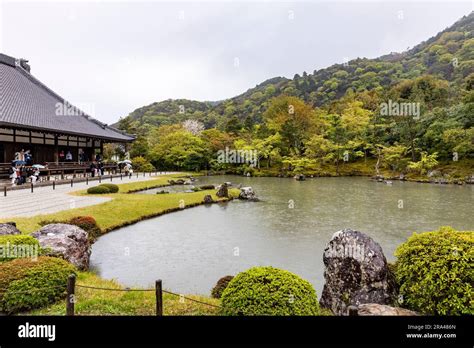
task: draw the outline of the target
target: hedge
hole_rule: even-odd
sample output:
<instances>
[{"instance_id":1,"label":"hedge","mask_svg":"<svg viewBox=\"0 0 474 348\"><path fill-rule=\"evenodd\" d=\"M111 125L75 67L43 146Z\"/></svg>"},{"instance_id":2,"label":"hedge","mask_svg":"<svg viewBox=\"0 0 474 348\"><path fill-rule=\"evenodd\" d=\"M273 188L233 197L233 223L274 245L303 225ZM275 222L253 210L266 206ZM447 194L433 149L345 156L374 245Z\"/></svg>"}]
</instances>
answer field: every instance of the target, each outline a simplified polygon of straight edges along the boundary
<instances>
[{"instance_id":1,"label":"hedge","mask_svg":"<svg viewBox=\"0 0 474 348\"><path fill-rule=\"evenodd\" d=\"M105 186L100 185L98 186L92 187L87 190L87 193L90 194L107 194L112 192Z\"/></svg>"},{"instance_id":2,"label":"hedge","mask_svg":"<svg viewBox=\"0 0 474 348\"><path fill-rule=\"evenodd\" d=\"M117 193L119 190L119 186L115 184L109 183L105 183L98 186L100 186L105 187L109 189L110 193Z\"/></svg>"},{"instance_id":3,"label":"hedge","mask_svg":"<svg viewBox=\"0 0 474 348\"><path fill-rule=\"evenodd\" d=\"M228 315L319 315L319 305L317 296L315 291L311 284L307 281L290 272L270 267L255 267L240 273L232 279L222 294L221 302L222 304L222 314Z\"/></svg>"},{"instance_id":4,"label":"hedge","mask_svg":"<svg viewBox=\"0 0 474 348\"><path fill-rule=\"evenodd\" d=\"M415 233L404 243L397 248L395 254L398 258L396 263L395 272L399 288L399 301L401 306L424 314L437 315L451 315L474 314L474 294L473 290L474 268L474 231L456 231L450 227L442 227L437 231L427 232L419 234Z\"/></svg>"},{"instance_id":5,"label":"hedge","mask_svg":"<svg viewBox=\"0 0 474 348\"><path fill-rule=\"evenodd\" d=\"M65 296L66 287L68 276L75 272L75 268L67 262L58 258L41 256L36 261L29 259L18 259L0 264L0 311L9 314L20 312L42 307L54 302Z\"/></svg>"},{"instance_id":6,"label":"hedge","mask_svg":"<svg viewBox=\"0 0 474 348\"><path fill-rule=\"evenodd\" d=\"M31 236L27 235L0 235L0 261L9 261L13 259L27 257L31 258L34 257L38 257L41 252L41 248L39 244L38 240Z\"/></svg>"}]
</instances>

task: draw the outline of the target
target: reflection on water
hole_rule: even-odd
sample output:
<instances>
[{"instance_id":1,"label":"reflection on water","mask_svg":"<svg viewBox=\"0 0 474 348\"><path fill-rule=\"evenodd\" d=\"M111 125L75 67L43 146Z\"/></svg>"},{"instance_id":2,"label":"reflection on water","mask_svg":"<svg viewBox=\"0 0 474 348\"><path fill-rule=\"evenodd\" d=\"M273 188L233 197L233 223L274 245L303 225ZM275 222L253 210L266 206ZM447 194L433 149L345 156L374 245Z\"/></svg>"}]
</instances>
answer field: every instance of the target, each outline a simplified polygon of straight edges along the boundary
<instances>
[{"instance_id":1,"label":"reflection on water","mask_svg":"<svg viewBox=\"0 0 474 348\"><path fill-rule=\"evenodd\" d=\"M196 293L209 295L210 290L219 278L229 274L233 275L255 265L270 265L291 271L310 281L320 296L324 280L322 256L324 248L334 232L344 228L351 228L367 233L381 245L388 259L392 261L395 248L413 232L432 230L444 225L450 225L457 229L474 229L472 209L474 186L438 185L398 182L389 185L373 182L366 178L314 178L301 182L286 178L251 178L228 176L224 177L201 177L196 184L216 184L226 181L254 187L262 202L247 202L237 201L209 206L201 206L155 218L126 227L103 236L94 244L91 259L92 265L103 278L114 278L127 286L153 286L155 279L162 279L165 288L182 293Z\"/></svg>"}]
</instances>

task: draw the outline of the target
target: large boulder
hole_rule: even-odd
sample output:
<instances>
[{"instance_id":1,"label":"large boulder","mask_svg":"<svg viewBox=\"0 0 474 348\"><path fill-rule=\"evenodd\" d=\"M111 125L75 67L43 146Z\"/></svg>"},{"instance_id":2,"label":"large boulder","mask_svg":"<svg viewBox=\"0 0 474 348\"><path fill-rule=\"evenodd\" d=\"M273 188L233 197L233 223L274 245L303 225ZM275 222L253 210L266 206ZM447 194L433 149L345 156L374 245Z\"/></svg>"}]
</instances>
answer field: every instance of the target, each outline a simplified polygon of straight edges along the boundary
<instances>
[{"instance_id":1,"label":"large boulder","mask_svg":"<svg viewBox=\"0 0 474 348\"><path fill-rule=\"evenodd\" d=\"M218 191L216 192L216 196L219 197L229 197L228 188L228 187L227 183L224 183L218 187Z\"/></svg>"},{"instance_id":2,"label":"large boulder","mask_svg":"<svg viewBox=\"0 0 474 348\"><path fill-rule=\"evenodd\" d=\"M21 232L16 228L16 224L14 223L1 223L0 226L0 235L12 235L21 234Z\"/></svg>"},{"instance_id":3,"label":"large boulder","mask_svg":"<svg viewBox=\"0 0 474 348\"><path fill-rule=\"evenodd\" d=\"M373 316L371 315L378 316L415 316L420 315L413 311L406 309L398 307L393 307L391 306L372 303L364 304L359 306L357 311L357 315L362 316Z\"/></svg>"},{"instance_id":4,"label":"large boulder","mask_svg":"<svg viewBox=\"0 0 474 348\"><path fill-rule=\"evenodd\" d=\"M258 201L258 199L252 187L241 187L240 190L239 199L245 200Z\"/></svg>"},{"instance_id":5,"label":"large boulder","mask_svg":"<svg viewBox=\"0 0 474 348\"><path fill-rule=\"evenodd\" d=\"M348 315L348 306L358 306L365 303L388 304L393 303L396 293L396 288L385 257L379 244L362 232L346 229L335 233L325 249L323 259L325 267L325 284L320 302L321 306L329 309L336 315Z\"/></svg>"},{"instance_id":6,"label":"large boulder","mask_svg":"<svg viewBox=\"0 0 474 348\"><path fill-rule=\"evenodd\" d=\"M88 237L88 233L79 227L74 225L64 224L59 223L57 224L50 224L31 234L39 241L42 248L46 248L50 250L50 255L59 256L70 262L79 269L83 270L87 270L89 266L89 259L91 251Z\"/></svg>"}]
</instances>

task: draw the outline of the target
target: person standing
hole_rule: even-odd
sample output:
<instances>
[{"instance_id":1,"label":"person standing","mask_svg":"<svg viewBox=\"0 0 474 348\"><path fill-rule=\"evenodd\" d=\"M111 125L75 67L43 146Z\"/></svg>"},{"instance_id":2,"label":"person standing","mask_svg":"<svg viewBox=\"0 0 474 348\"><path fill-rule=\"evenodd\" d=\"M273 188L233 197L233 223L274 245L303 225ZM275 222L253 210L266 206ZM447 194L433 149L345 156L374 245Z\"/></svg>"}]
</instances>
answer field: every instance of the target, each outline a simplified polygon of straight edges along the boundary
<instances>
[{"instance_id":1,"label":"person standing","mask_svg":"<svg viewBox=\"0 0 474 348\"><path fill-rule=\"evenodd\" d=\"M12 164L12 166L9 171L10 175L11 181L12 186L16 186L16 182L18 177L18 173L17 170L16 165Z\"/></svg>"}]
</instances>

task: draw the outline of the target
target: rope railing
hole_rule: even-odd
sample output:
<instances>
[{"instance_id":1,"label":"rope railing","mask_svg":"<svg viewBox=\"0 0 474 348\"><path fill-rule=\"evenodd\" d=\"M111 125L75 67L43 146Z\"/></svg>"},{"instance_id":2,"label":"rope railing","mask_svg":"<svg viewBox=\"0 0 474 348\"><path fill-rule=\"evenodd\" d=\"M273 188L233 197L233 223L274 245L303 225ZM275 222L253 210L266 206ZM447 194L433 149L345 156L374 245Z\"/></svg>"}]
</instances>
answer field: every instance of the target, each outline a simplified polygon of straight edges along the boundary
<instances>
[{"instance_id":1,"label":"rope railing","mask_svg":"<svg viewBox=\"0 0 474 348\"><path fill-rule=\"evenodd\" d=\"M144 292L149 291L155 291L155 289L146 289L126 288L108 288L91 286L76 284L76 287L91 289L97 290L114 291L122 291L126 292L131 291L140 291Z\"/></svg>"},{"instance_id":2,"label":"rope railing","mask_svg":"<svg viewBox=\"0 0 474 348\"><path fill-rule=\"evenodd\" d=\"M112 288L93 286L75 283L75 275L70 275L66 287L62 286L52 286L36 288L32 288L27 290L13 291L10 289L4 289L0 288L0 293L9 292L16 294L29 294L41 291L50 290L61 290L66 291L67 295L66 302L66 315L74 315L74 305L76 301L75 292L75 288L80 288L93 290L106 291L133 292L155 292L156 295L157 315L162 316L163 305L162 294L163 293L178 297L181 299L207 306L220 309L220 306L209 303L167 290L163 290L162 287L161 280L156 281L156 285L155 288Z\"/></svg>"}]
</instances>

